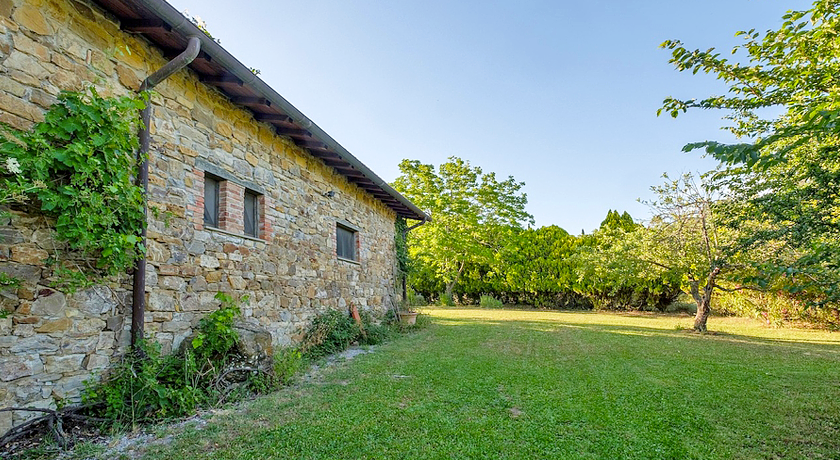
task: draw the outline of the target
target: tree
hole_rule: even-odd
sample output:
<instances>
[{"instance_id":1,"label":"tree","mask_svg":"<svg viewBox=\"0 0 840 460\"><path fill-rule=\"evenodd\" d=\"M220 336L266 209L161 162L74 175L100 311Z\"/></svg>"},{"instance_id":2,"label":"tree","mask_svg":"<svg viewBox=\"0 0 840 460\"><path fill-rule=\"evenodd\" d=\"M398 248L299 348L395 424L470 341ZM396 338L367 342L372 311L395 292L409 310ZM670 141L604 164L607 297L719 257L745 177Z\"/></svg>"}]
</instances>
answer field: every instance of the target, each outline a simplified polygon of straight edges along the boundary
<instances>
[{"instance_id":1,"label":"tree","mask_svg":"<svg viewBox=\"0 0 840 460\"><path fill-rule=\"evenodd\" d=\"M451 297L454 289L468 267L490 266L497 251L504 246L506 238L513 232L522 229L525 224L533 224L533 217L525 211L527 196L521 190L525 183L518 182L511 176L504 180L498 180L494 172L484 173L481 168L471 166L469 162L452 156L438 168L415 160L403 160L399 165L401 174L394 182L393 187L430 214L433 220L409 233L411 258L430 268L444 283L446 296Z\"/></svg>"},{"instance_id":2,"label":"tree","mask_svg":"<svg viewBox=\"0 0 840 460\"><path fill-rule=\"evenodd\" d=\"M599 229L589 235L580 235L576 253L571 261L577 272L577 281L574 285L575 291L584 296L597 308L625 310L630 309L650 309L663 310L676 299L680 291L682 274L676 266L665 266L672 261L659 247L659 236L652 230L634 222L628 213L621 215L611 209Z\"/></svg>"},{"instance_id":3,"label":"tree","mask_svg":"<svg viewBox=\"0 0 840 460\"><path fill-rule=\"evenodd\" d=\"M623 214L619 214L617 210L609 210L607 215L600 225L599 229L622 229L629 232L635 229L637 225L629 213L625 211Z\"/></svg>"},{"instance_id":4,"label":"tree","mask_svg":"<svg viewBox=\"0 0 840 460\"><path fill-rule=\"evenodd\" d=\"M818 305L840 301L840 218L840 201L837 191L840 187L840 39L840 3L836 0L817 0L808 11L788 11L781 27L762 34L754 30L738 32L745 42L733 48L734 60L725 59L713 49L689 51L678 40L666 41L662 46L673 51L671 61L679 71L711 73L729 85L729 93L700 100L667 98L660 110L675 117L689 109L723 109L732 123L728 128L740 141L729 145L712 141L687 144L683 150L703 149L727 166L717 174L725 199L719 207L726 226L751 230L743 233L740 244L744 247L763 251L767 258L753 262L755 273L744 279L759 287L779 286L796 293L806 292ZM766 113L781 113L777 116L761 117Z\"/></svg>"},{"instance_id":5,"label":"tree","mask_svg":"<svg viewBox=\"0 0 840 460\"><path fill-rule=\"evenodd\" d=\"M694 331L707 332L707 319L711 312L711 302L715 289L726 289L721 284L721 275L737 267L733 260L736 256L737 246L733 246L731 234L718 226L712 209L716 198L707 183L697 181L692 175L686 174L675 180L667 180L663 185L651 187L658 196L658 200L647 204L655 211L643 249L641 259L656 267L679 275L682 280L682 288L695 300L697 307L694 324Z\"/></svg>"},{"instance_id":6,"label":"tree","mask_svg":"<svg viewBox=\"0 0 840 460\"><path fill-rule=\"evenodd\" d=\"M574 294L574 289L577 277L576 268L572 261L578 245L578 239L556 226L549 226L536 229L528 229L514 233L507 243L497 254L495 265L496 271L502 275L502 283L497 290L515 297L515 301L522 302L540 307L575 307L580 303Z\"/></svg>"}]
</instances>

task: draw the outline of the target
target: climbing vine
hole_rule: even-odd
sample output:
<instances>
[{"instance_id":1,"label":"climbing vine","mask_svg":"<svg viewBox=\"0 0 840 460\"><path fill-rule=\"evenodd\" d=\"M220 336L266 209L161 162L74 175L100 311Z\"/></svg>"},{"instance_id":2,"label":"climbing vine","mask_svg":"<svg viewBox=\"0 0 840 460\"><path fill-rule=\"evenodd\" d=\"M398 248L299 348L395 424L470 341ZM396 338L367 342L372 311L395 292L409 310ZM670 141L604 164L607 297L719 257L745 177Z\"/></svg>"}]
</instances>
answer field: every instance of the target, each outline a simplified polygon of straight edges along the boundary
<instances>
[{"instance_id":1,"label":"climbing vine","mask_svg":"<svg viewBox=\"0 0 840 460\"><path fill-rule=\"evenodd\" d=\"M407 224L405 218L401 217L397 217L395 224L395 241L397 265L399 271L400 277L408 276L407 275L409 268L409 260L407 243L406 239L407 231Z\"/></svg>"},{"instance_id":2,"label":"climbing vine","mask_svg":"<svg viewBox=\"0 0 840 460\"><path fill-rule=\"evenodd\" d=\"M83 257L85 262L72 270L77 274L113 275L126 271L146 249L139 245L139 233L145 223L143 190L133 182L138 160L135 153L138 147L137 132L139 122L138 111L144 107L148 96L107 98L99 95L93 87L84 92L62 92L58 97L58 102L49 109L43 120L27 131L18 130L7 125L0 126L0 197L0 205L33 213L40 213L55 220L56 238Z\"/></svg>"}]
</instances>

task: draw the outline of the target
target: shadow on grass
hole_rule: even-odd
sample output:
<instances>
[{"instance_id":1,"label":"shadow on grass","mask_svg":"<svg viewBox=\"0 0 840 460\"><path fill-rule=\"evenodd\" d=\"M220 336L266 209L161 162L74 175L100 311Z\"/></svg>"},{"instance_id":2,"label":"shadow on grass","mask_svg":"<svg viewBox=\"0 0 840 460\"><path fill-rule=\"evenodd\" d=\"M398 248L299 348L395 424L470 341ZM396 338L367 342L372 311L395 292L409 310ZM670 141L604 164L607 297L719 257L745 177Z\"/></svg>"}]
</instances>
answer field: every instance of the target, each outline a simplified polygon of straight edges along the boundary
<instances>
[{"instance_id":1,"label":"shadow on grass","mask_svg":"<svg viewBox=\"0 0 840 460\"><path fill-rule=\"evenodd\" d=\"M694 332L690 329L677 329L671 330L655 327L594 322L590 323L567 321L561 319L532 321L526 320L496 320L484 318L451 318L435 316L434 321L439 324L446 326L473 324L484 324L494 326L515 327L544 332L555 332L564 328L569 328L600 333L604 333L653 337L666 337L675 339L727 341L733 343L790 348L831 353L840 354L840 336L836 339L780 338L774 338L762 337L718 331L703 334ZM628 314L621 316L645 318L644 316ZM574 314L586 314L589 312L574 312ZM681 319L687 318L674 316Z\"/></svg>"}]
</instances>

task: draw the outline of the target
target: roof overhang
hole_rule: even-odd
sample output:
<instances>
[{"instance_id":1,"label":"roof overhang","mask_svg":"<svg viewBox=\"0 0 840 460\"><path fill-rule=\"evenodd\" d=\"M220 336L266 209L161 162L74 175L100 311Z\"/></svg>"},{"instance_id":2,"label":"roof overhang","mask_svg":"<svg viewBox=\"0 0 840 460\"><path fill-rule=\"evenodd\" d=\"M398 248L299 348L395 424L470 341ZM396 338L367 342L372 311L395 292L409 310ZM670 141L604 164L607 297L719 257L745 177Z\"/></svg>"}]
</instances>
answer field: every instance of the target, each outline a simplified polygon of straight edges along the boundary
<instances>
[{"instance_id":1,"label":"roof overhang","mask_svg":"<svg viewBox=\"0 0 840 460\"><path fill-rule=\"evenodd\" d=\"M296 145L306 150L391 209L399 216L410 219L425 221L432 220L428 215L394 189L227 51L164 0L94 0L118 19L122 30L142 35L162 50L166 57L174 57L186 47L189 37L194 36L201 40L201 51L198 56L189 66L205 84L216 87L234 103L250 110L256 121L270 123L278 135L289 137Z\"/></svg>"}]
</instances>

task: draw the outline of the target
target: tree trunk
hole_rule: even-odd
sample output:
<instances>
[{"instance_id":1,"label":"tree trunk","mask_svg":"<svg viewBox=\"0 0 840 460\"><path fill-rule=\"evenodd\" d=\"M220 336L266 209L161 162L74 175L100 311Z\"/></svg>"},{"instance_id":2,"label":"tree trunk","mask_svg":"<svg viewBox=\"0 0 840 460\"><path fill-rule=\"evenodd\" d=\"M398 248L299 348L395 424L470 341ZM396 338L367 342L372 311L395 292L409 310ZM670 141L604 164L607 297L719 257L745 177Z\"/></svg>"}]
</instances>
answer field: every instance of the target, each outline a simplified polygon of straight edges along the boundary
<instances>
[{"instance_id":1,"label":"tree trunk","mask_svg":"<svg viewBox=\"0 0 840 460\"><path fill-rule=\"evenodd\" d=\"M450 299L452 298L452 294L455 283L454 279L452 282L446 283L445 292L446 297Z\"/></svg>"},{"instance_id":2,"label":"tree trunk","mask_svg":"<svg viewBox=\"0 0 840 460\"><path fill-rule=\"evenodd\" d=\"M702 299L697 304L697 312L695 316L694 327L695 332L707 332L707 320L709 316L710 312L710 296L703 295Z\"/></svg>"},{"instance_id":3,"label":"tree trunk","mask_svg":"<svg viewBox=\"0 0 840 460\"><path fill-rule=\"evenodd\" d=\"M445 290L445 294L448 299L453 299L453 293L454 287L459 280L463 270L465 266L465 262L461 262L460 266L456 274L454 279L446 284Z\"/></svg>"},{"instance_id":4,"label":"tree trunk","mask_svg":"<svg viewBox=\"0 0 840 460\"><path fill-rule=\"evenodd\" d=\"M701 295L698 288L693 286L692 293L697 303L697 312L695 316L694 329L697 332L707 332L707 321L711 311L711 300L715 285L716 277L720 272L720 268L715 267L711 272L708 277L706 284Z\"/></svg>"}]
</instances>

